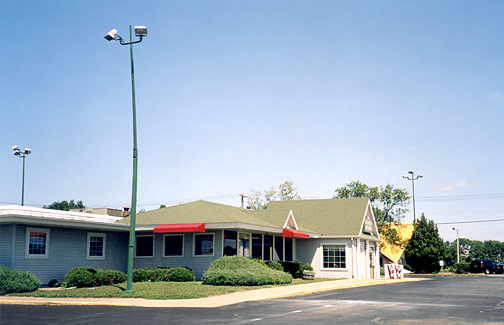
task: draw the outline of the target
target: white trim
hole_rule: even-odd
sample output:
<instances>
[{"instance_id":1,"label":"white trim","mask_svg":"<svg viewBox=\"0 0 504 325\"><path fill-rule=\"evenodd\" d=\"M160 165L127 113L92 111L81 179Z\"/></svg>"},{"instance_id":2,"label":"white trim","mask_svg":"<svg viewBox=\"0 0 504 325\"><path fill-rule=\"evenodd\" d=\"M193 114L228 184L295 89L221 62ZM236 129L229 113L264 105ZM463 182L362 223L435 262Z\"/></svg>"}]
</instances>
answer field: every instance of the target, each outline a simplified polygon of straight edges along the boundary
<instances>
[{"instance_id":1,"label":"white trim","mask_svg":"<svg viewBox=\"0 0 504 325\"><path fill-rule=\"evenodd\" d=\"M88 232L87 235L86 255L86 260L105 260L106 254L106 233L98 233ZM91 256L89 255L90 249L90 241L91 237L102 237L103 239L103 245L102 256Z\"/></svg>"},{"instance_id":2,"label":"white trim","mask_svg":"<svg viewBox=\"0 0 504 325\"><path fill-rule=\"evenodd\" d=\"M215 233L194 233L193 236L193 244L192 257L211 257L215 255ZM195 254L195 240L196 236L203 236L205 235L212 235L212 254L198 255Z\"/></svg>"},{"instance_id":3,"label":"white trim","mask_svg":"<svg viewBox=\"0 0 504 325\"><path fill-rule=\"evenodd\" d=\"M335 243L321 242L320 245L321 254L320 255L320 260L321 264L320 264L322 272L323 271L342 271L347 272L349 271L348 264L348 245L344 244ZM324 265L324 246L340 246L344 247L345 255L345 268L325 268Z\"/></svg>"},{"instance_id":4,"label":"white trim","mask_svg":"<svg viewBox=\"0 0 504 325\"><path fill-rule=\"evenodd\" d=\"M41 217L27 216L6 216L0 215L0 223L4 223L27 224L38 226L43 226L73 228L96 230L102 230L121 231L125 232L129 231L129 225L124 224L120 224L104 223L72 220L54 219Z\"/></svg>"},{"instance_id":5,"label":"white trim","mask_svg":"<svg viewBox=\"0 0 504 325\"><path fill-rule=\"evenodd\" d=\"M292 210L293 209L291 209L284 224L283 228L285 229L287 228L288 230L289 221L291 219L294 224L295 230L299 230L299 228L298 226Z\"/></svg>"},{"instance_id":6,"label":"white trim","mask_svg":"<svg viewBox=\"0 0 504 325\"><path fill-rule=\"evenodd\" d=\"M26 231L25 250L25 258L34 259L48 259L49 257L49 253L50 233L50 229L42 228L38 228L26 227ZM30 232L39 232L46 233L45 254L30 254L29 251L30 236Z\"/></svg>"},{"instance_id":7,"label":"white trim","mask_svg":"<svg viewBox=\"0 0 504 325\"><path fill-rule=\"evenodd\" d=\"M135 238L135 255L134 257L139 259L148 258L154 258L155 254L155 243L156 239L155 235L136 235ZM137 238L139 237L151 237L153 238L152 247L152 256L137 256L137 246L138 248L137 242Z\"/></svg>"},{"instance_id":8,"label":"white trim","mask_svg":"<svg viewBox=\"0 0 504 325\"><path fill-rule=\"evenodd\" d=\"M184 257L185 239L185 235L183 234L164 234L163 237L163 253L162 257L165 258L170 258L174 257L175 258L180 257ZM170 237L178 236L182 236L182 254L180 255L166 255L166 237Z\"/></svg>"}]
</instances>

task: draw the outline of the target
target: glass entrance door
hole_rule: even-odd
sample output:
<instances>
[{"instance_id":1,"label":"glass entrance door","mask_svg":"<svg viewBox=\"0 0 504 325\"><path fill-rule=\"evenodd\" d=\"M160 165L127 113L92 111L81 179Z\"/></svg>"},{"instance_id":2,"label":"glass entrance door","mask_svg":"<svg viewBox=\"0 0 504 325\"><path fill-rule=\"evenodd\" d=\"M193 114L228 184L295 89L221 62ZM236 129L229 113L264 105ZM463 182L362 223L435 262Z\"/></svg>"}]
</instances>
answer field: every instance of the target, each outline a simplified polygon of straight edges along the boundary
<instances>
[{"instance_id":1,"label":"glass entrance door","mask_svg":"<svg viewBox=\"0 0 504 325\"><path fill-rule=\"evenodd\" d=\"M250 244L251 234L249 233L239 233L239 244L238 255L240 256L251 257L251 253Z\"/></svg>"}]
</instances>

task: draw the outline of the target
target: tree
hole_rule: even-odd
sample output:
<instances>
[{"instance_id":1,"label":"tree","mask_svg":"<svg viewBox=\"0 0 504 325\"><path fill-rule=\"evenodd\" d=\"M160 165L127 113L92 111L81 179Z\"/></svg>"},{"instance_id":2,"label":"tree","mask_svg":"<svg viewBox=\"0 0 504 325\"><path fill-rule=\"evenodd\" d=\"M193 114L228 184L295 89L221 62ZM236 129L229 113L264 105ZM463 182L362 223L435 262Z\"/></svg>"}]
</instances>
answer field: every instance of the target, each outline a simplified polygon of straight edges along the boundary
<instances>
[{"instance_id":1,"label":"tree","mask_svg":"<svg viewBox=\"0 0 504 325\"><path fill-rule=\"evenodd\" d=\"M437 226L432 220L428 220L423 213L417 225L416 230L406 246L405 252L407 264L417 273L438 273L441 267L439 261L444 260L445 256L445 245L439 235Z\"/></svg>"},{"instance_id":2,"label":"tree","mask_svg":"<svg viewBox=\"0 0 504 325\"><path fill-rule=\"evenodd\" d=\"M166 205L165 204L161 204L159 208L159 209L166 208Z\"/></svg>"},{"instance_id":3,"label":"tree","mask_svg":"<svg viewBox=\"0 0 504 325\"><path fill-rule=\"evenodd\" d=\"M293 186L293 181L286 181L278 186L278 190L274 187L272 187L268 190L262 191L264 192L252 190L252 194L248 197L248 206L252 209L266 209L270 202L274 200L278 200L282 201L289 200L297 200L301 199L300 195L296 192L297 188Z\"/></svg>"},{"instance_id":4,"label":"tree","mask_svg":"<svg viewBox=\"0 0 504 325\"><path fill-rule=\"evenodd\" d=\"M373 206L373 211L381 237L383 237L391 244L401 246L405 244L397 230L392 228L392 224L398 225L406 212L408 211L407 207L409 203L409 199L408 192L404 189L395 188L391 185L371 187L358 181L352 181L344 186L335 190L335 194L333 198L354 198L365 197L369 198Z\"/></svg>"},{"instance_id":5,"label":"tree","mask_svg":"<svg viewBox=\"0 0 504 325\"><path fill-rule=\"evenodd\" d=\"M85 206L82 201L82 200L77 201L77 203L73 202L75 201L73 200L68 201L64 200L60 202L56 201L49 205L48 206L44 205L43 208L48 209L50 209L68 211L71 209L81 209L85 208Z\"/></svg>"}]
</instances>

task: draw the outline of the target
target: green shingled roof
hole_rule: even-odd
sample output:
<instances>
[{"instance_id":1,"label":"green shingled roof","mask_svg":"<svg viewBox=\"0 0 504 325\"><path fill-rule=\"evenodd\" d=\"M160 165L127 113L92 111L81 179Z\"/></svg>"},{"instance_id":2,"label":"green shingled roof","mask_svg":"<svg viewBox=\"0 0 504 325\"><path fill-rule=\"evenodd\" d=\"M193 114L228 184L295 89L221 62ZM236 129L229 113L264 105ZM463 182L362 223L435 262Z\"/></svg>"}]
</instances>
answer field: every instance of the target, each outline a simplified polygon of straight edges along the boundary
<instances>
[{"instance_id":1,"label":"green shingled roof","mask_svg":"<svg viewBox=\"0 0 504 325\"><path fill-rule=\"evenodd\" d=\"M257 218L247 213L247 210L236 207L220 204L201 200L194 202L172 206L137 214L136 219L136 225L149 225L170 224L193 223L244 223L262 226L273 227L282 227L261 219ZM129 218L125 218L118 222L129 224Z\"/></svg>"},{"instance_id":2,"label":"green shingled roof","mask_svg":"<svg viewBox=\"0 0 504 325\"><path fill-rule=\"evenodd\" d=\"M287 210L292 209L295 218L299 227L304 227L312 230L324 236L356 236L360 235L361 229L369 199L365 198L351 198L347 199L331 199L309 200L275 201L270 203L266 211Z\"/></svg>"},{"instance_id":3,"label":"green shingled roof","mask_svg":"<svg viewBox=\"0 0 504 325\"><path fill-rule=\"evenodd\" d=\"M277 201L271 202L266 210L249 210L202 200L149 211L137 214L136 226L148 225L194 223L241 223L278 228L283 228L291 209L300 231L327 236L357 236L361 234L361 229L368 202L368 198L353 198L351 199L332 199L310 200ZM129 218L123 218L119 223L129 224Z\"/></svg>"}]
</instances>

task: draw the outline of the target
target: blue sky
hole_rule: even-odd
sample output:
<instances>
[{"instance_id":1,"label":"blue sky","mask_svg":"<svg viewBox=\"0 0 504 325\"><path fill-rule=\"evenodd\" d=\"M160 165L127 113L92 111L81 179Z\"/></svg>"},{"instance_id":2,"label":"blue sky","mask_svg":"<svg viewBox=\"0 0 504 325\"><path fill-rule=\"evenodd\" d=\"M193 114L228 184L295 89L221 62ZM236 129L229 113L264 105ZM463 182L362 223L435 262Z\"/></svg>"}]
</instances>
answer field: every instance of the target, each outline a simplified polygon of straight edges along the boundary
<instances>
[{"instance_id":1,"label":"blue sky","mask_svg":"<svg viewBox=\"0 0 504 325\"><path fill-rule=\"evenodd\" d=\"M0 204L20 204L22 162L10 154L12 144L33 149L26 161L25 204L39 206L66 199L83 200L87 206L123 207L130 204L132 162L131 94L128 48L102 38L113 27L126 38L129 25L148 25L150 34L135 49L139 158L138 208L152 209L162 203L173 204L203 198L227 204L239 205L239 193L265 189L292 180L303 198L331 198L335 189L355 179L370 185L392 185L410 190L411 184L401 178L411 168L425 176L416 183L417 211L440 223L504 218L502 125L504 120L504 22L501 15L504 5L501 1L370 1L366 2L338 1L1 1L0 26L4 32L0 55L2 66L0 89L0 141L4 153L0 155ZM454 225L464 238L504 240L504 222L438 225L442 236L449 241L455 239ZM404 221L413 221L410 212Z\"/></svg>"}]
</instances>

